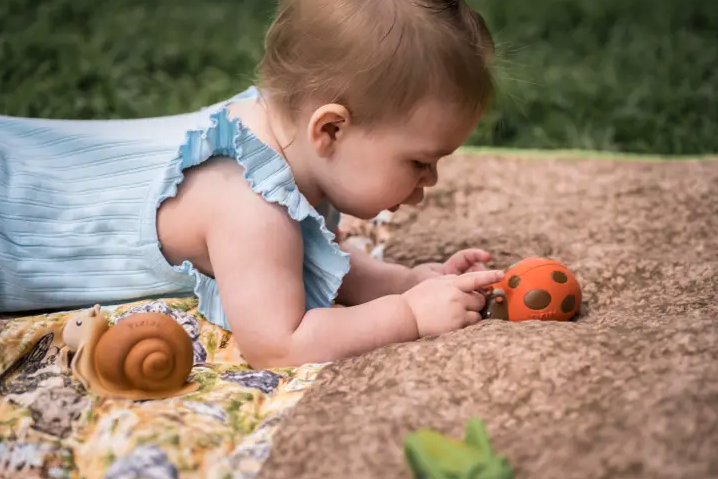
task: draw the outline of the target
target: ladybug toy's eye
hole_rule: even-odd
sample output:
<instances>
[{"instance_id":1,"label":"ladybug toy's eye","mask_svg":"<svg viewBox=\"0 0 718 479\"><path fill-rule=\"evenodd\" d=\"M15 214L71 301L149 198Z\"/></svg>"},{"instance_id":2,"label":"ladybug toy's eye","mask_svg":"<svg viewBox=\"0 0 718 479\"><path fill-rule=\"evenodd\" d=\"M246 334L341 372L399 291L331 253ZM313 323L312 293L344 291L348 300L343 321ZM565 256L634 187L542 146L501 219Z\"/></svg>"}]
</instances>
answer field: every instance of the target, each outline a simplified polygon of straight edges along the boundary
<instances>
[{"instance_id":1,"label":"ladybug toy's eye","mask_svg":"<svg viewBox=\"0 0 718 479\"><path fill-rule=\"evenodd\" d=\"M81 319L77 319L75 322L75 323L78 327L83 325L81 324L83 323Z\"/></svg>"}]
</instances>

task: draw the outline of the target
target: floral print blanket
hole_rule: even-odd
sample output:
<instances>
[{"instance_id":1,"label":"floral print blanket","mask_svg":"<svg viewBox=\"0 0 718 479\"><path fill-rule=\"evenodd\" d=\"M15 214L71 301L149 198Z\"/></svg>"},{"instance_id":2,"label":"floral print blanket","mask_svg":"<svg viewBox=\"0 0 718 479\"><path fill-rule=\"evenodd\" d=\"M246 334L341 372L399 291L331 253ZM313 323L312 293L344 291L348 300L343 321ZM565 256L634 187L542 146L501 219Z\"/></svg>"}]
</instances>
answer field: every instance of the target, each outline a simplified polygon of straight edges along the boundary
<instances>
[{"instance_id":1,"label":"floral print blanket","mask_svg":"<svg viewBox=\"0 0 718 479\"><path fill-rule=\"evenodd\" d=\"M62 330L72 311L22 317L0 319L0 478L167 479L182 478L235 479L255 477L271 452L271 438L281 419L301 398L305 390L312 385L323 364L309 364L296 368L253 370L246 364L230 333L205 320L198 312L196 298L174 298L103 307L113 322L138 311L153 311L170 315L187 331L194 344L193 378L202 385L197 392L180 398L148 401L113 400L89 395L70 371L71 354L63 343ZM342 219L340 236L380 257L387 219L381 216L369 223Z\"/></svg>"}]
</instances>

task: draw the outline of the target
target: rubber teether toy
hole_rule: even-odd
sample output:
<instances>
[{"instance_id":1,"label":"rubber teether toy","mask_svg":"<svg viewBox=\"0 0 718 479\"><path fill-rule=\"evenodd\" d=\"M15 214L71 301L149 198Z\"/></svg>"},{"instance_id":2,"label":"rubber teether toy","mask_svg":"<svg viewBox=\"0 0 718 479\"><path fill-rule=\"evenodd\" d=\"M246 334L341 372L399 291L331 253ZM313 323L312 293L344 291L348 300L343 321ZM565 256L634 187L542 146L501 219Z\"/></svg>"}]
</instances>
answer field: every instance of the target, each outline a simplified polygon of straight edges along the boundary
<instances>
[{"instance_id":1,"label":"rubber teether toy","mask_svg":"<svg viewBox=\"0 0 718 479\"><path fill-rule=\"evenodd\" d=\"M103 397L139 400L172 398L195 392L199 387L199 383L187 383L193 364L193 347L191 339L182 327L168 315L150 312L133 314L115 325L109 326L107 317L101 310L99 304L68 320L63 331L63 341L75 354L71 362L72 371L90 393Z\"/></svg>"},{"instance_id":2,"label":"rubber teether toy","mask_svg":"<svg viewBox=\"0 0 718 479\"><path fill-rule=\"evenodd\" d=\"M486 319L500 319L512 321L541 320L566 321L572 318L579 310L582 298L580 286L573 273L561 262L545 258L533 257L515 263L506 272L502 281L488 287L489 292L485 308L482 312L482 317Z\"/></svg>"},{"instance_id":3,"label":"rubber teether toy","mask_svg":"<svg viewBox=\"0 0 718 479\"><path fill-rule=\"evenodd\" d=\"M496 453L492 445L483 421L476 417L472 417L467 424L463 440L447 436L431 429L421 429L405 436L404 443L404 448L406 460L415 479L514 479L514 472L506 457Z\"/></svg>"}]
</instances>

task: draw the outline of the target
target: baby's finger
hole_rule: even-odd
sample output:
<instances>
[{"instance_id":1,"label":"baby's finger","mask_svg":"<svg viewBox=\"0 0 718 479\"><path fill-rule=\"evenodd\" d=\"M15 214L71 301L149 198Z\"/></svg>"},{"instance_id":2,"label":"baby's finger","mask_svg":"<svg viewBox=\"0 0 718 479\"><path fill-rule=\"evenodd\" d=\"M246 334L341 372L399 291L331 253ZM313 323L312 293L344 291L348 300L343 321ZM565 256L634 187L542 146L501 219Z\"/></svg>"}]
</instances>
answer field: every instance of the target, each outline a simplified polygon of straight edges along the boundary
<instances>
[{"instance_id":1,"label":"baby's finger","mask_svg":"<svg viewBox=\"0 0 718 479\"><path fill-rule=\"evenodd\" d=\"M490 254L483 250L476 248L466 249L459 251L451 256L448 261L453 261L464 260L470 263L483 262L488 262L491 258Z\"/></svg>"},{"instance_id":2,"label":"baby's finger","mask_svg":"<svg viewBox=\"0 0 718 479\"><path fill-rule=\"evenodd\" d=\"M477 263L485 263L490 261L491 257L488 253L480 249L467 249L459 251L451 256L445 263L448 272L461 274L467 272L471 267Z\"/></svg>"},{"instance_id":3,"label":"baby's finger","mask_svg":"<svg viewBox=\"0 0 718 479\"><path fill-rule=\"evenodd\" d=\"M456 286L464 292L471 292L480 290L489 285L500 281L504 276L504 272L499 270L494 270L490 271L483 271L467 273L457 277L454 281Z\"/></svg>"},{"instance_id":4,"label":"baby's finger","mask_svg":"<svg viewBox=\"0 0 718 479\"><path fill-rule=\"evenodd\" d=\"M477 312L482 310L486 304L486 300L484 295L478 292L470 292L465 294L465 308L469 311Z\"/></svg>"},{"instance_id":5,"label":"baby's finger","mask_svg":"<svg viewBox=\"0 0 718 479\"><path fill-rule=\"evenodd\" d=\"M466 272L472 272L483 271L488 270L488 269L485 263L481 262L472 265Z\"/></svg>"},{"instance_id":6,"label":"baby's finger","mask_svg":"<svg viewBox=\"0 0 718 479\"><path fill-rule=\"evenodd\" d=\"M465 317L465 321L464 326L468 326L473 325L477 323L482 319L480 313L473 311L467 311Z\"/></svg>"}]
</instances>

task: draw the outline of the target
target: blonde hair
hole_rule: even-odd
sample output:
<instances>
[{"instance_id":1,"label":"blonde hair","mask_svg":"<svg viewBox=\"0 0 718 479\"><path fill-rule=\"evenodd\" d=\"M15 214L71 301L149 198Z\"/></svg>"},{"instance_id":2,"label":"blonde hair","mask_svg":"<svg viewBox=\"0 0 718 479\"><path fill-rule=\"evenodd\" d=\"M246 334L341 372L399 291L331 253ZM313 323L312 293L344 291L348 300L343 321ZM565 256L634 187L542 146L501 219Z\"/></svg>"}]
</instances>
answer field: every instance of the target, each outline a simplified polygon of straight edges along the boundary
<instances>
[{"instance_id":1,"label":"blonde hair","mask_svg":"<svg viewBox=\"0 0 718 479\"><path fill-rule=\"evenodd\" d=\"M440 100L457 108L459 114L476 115L483 111L494 95L494 83L490 66L494 51L494 44L483 18L462 0L280 0L276 16L266 35L264 56L259 65L259 88L267 93L283 114L293 122L306 101L341 104L349 110L355 124L373 125L384 120L397 120L410 114L420 101L430 99Z\"/></svg>"}]
</instances>

